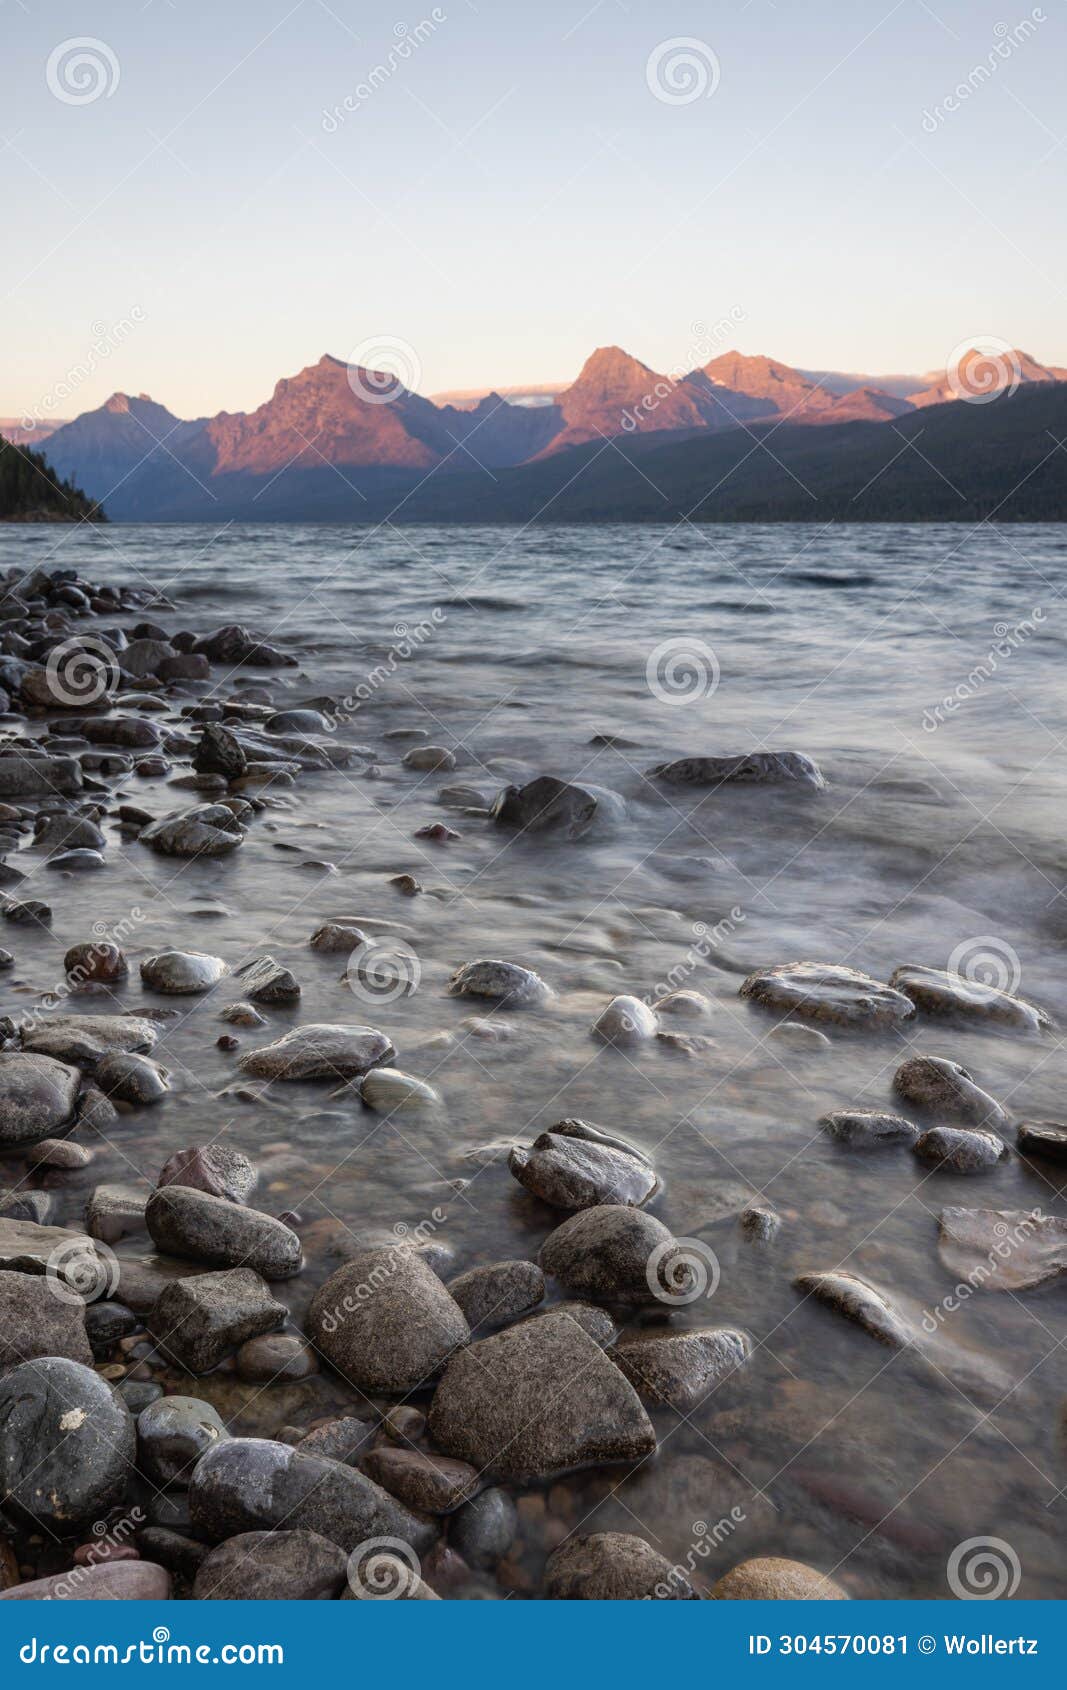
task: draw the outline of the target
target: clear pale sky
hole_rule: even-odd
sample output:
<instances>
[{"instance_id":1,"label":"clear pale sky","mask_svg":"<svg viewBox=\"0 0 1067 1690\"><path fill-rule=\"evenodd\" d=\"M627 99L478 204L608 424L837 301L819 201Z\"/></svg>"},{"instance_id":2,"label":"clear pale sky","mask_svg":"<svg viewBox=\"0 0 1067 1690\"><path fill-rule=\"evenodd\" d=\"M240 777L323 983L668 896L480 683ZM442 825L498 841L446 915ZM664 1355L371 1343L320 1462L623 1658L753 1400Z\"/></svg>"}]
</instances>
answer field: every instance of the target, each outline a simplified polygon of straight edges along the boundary
<instances>
[{"instance_id":1,"label":"clear pale sky","mask_svg":"<svg viewBox=\"0 0 1067 1690\"><path fill-rule=\"evenodd\" d=\"M1033 9L1017 0L735 0L443 0L440 6L397 0L125 0L0 0L0 181L3 185L1 416L30 411L89 351L100 330L114 345L58 414L90 409L117 389L147 393L185 417L261 404L279 377L375 338L405 340L418 354L420 391L571 378L593 346L617 342L660 371L685 361L695 333L734 313L736 327L721 344L811 367L883 372L939 368L961 340L994 334L1048 362L1067 364L1067 238L1063 88L1067 22L1061 0ZM693 37L716 55L721 76L712 94L678 105L654 97L646 72L650 54L669 37ZM119 66L114 92L79 106L56 98L45 73L53 48L79 35L105 42ZM322 116L354 97L376 63L391 72L331 132ZM400 23L431 22L406 59L388 57ZM1044 16L988 71L1004 29ZM936 115L958 84L967 85L957 111Z\"/></svg>"}]
</instances>

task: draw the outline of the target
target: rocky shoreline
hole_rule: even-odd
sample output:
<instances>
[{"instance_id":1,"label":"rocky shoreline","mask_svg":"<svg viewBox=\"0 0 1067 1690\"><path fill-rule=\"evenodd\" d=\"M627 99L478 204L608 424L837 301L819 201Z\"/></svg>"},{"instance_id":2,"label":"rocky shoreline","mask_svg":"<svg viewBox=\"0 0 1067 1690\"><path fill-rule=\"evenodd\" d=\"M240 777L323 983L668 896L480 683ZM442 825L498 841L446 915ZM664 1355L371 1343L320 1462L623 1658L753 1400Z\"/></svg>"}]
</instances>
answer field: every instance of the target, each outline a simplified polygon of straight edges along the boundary
<instances>
[{"instance_id":1,"label":"rocky shoreline","mask_svg":"<svg viewBox=\"0 0 1067 1690\"><path fill-rule=\"evenodd\" d=\"M271 678L296 666L286 649L235 623L201 634L163 626L175 608L146 589L102 588L63 570L0 577L0 872L13 968L21 930L52 935L63 969L52 993L0 1021L0 1597L590 1598L840 1598L872 1594L848 1570L793 1559L755 1497L725 1490L707 1505L726 1520L732 1504L752 1528L751 1554L723 1542L715 1563L673 1561L638 1531L588 1531L562 1480L576 1472L617 1476L650 1468L664 1434L709 1405L735 1414L761 1337L740 1323L693 1318L720 1264L711 1246L676 1234L649 1210L664 1188L654 1155L612 1128L569 1116L504 1149L516 1192L535 1203L543 1234L537 1256L457 1262L441 1207L423 1230L392 1226L370 1203L316 1284L306 1274L318 1240L300 1212L301 1186L217 1135L185 1144L158 1163L150 1192L110 1181L91 1189L82 1227L54 1224L53 1198L134 1120L172 1093L167 1034L187 1018L234 1061L235 1085L267 1117L272 1087L317 1086L349 1118L385 1120L414 1138L442 1104L437 1085L399 1066L395 1031L356 1018L352 985L383 962L377 937L347 917L308 925L308 952L347 960L333 1021L279 1022L300 1009L300 969L265 953L237 958L177 946L130 958L128 936L93 924L59 934L40 886L50 873L92 889L112 830L175 868L229 861L304 777L352 768L374 780L378 751L340 741L333 697L276 698ZM892 1038L923 1024L941 1047L945 1027L993 1027L1001 1036L1042 1040L1053 1017L1020 996L904 962L883 982L844 965L797 961L761 968L734 983L739 1003L802 1060L840 1038ZM846 1154L912 1156L917 1174L995 1177L1008 1158L1012 1112L941 1048L893 1060L891 1088L900 1110L837 1109L816 1126ZM421 730L399 728L390 742L413 779L432 776L462 827L498 830L501 847L544 834L575 845L625 806L616 792L543 774L492 793L460 785L454 753ZM1010 1369L924 1322L906 1298L827 1260L793 1277L799 1294L982 1408L1014 1390ZM1006 1208L948 1206L930 1224L946 1268L962 1277L987 1260L985 1289L1017 1292L1051 1281L1067 1267L1067 1222ZM714 1008L704 992L678 987L647 998L622 989L602 1002L588 1027L589 1050L625 1063L649 1049L699 1062L713 1048ZM505 957L472 956L449 975L446 993L469 1006L471 1039L505 1045L514 1022L552 1013L557 991L538 971ZM665 790L786 789L817 804L828 783L811 757L789 752L682 758L647 770ZM755 1195L727 1212L735 1246L763 1254L773 1275L775 1240L791 1218ZM232 1427L207 1394L218 1379L251 1387L267 1437ZM1018 1154L1054 1164L1067 1158L1067 1126L1018 1122ZM137 782L165 782L172 809L137 803ZM438 821L421 835L444 849L458 832ZM32 887L15 861L29 844L38 854ZM121 994L137 971L145 1001L130 1009ZM223 985L231 994L211 1034L212 995ZM399 896L421 897L419 880L392 876ZM995 1250L1009 1230L1017 1238L1007 1262Z\"/></svg>"}]
</instances>

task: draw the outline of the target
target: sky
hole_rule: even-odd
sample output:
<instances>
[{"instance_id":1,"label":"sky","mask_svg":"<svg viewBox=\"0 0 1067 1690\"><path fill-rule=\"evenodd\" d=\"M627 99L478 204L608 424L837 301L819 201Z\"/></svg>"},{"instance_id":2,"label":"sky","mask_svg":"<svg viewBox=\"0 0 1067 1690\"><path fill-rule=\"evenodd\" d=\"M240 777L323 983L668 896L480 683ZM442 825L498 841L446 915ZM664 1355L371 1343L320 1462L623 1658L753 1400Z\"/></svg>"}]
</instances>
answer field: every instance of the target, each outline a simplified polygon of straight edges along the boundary
<instances>
[{"instance_id":1,"label":"sky","mask_svg":"<svg viewBox=\"0 0 1067 1690\"><path fill-rule=\"evenodd\" d=\"M1067 365L1067 221L1064 217L1066 10L1059 0L849 0L535 0L364 0L0 0L0 185L2 212L0 415L69 416L94 407L116 390L148 394L183 417L256 407L280 379L329 354L392 368L421 393L572 379L594 346L618 343L660 372L689 367L733 346L802 366L878 373L941 369L960 342L988 336Z\"/></svg>"}]
</instances>

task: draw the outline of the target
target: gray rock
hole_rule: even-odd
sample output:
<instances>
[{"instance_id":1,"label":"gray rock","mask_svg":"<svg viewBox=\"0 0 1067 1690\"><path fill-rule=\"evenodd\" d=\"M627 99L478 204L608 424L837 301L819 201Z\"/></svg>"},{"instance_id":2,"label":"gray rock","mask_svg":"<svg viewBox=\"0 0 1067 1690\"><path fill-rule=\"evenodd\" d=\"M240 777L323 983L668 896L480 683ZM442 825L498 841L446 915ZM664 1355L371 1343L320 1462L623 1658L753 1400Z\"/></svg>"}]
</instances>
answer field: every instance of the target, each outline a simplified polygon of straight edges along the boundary
<instances>
[{"instance_id":1,"label":"gray rock","mask_svg":"<svg viewBox=\"0 0 1067 1690\"><path fill-rule=\"evenodd\" d=\"M192 1397L173 1395L160 1398L142 1411L137 1420L137 1440L139 1464L150 1480L163 1487L184 1487L188 1485L193 1469L202 1454L216 1443L229 1437L227 1429L215 1408L209 1403Z\"/></svg>"},{"instance_id":2,"label":"gray rock","mask_svg":"<svg viewBox=\"0 0 1067 1690\"><path fill-rule=\"evenodd\" d=\"M147 957L140 964L140 976L147 987L161 993L179 995L192 995L206 992L218 983L229 970L223 959L206 953L170 950Z\"/></svg>"},{"instance_id":3,"label":"gray rock","mask_svg":"<svg viewBox=\"0 0 1067 1690\"><path fill-rule=\"evenodd\" d=\"M554 1600L600 1600L697 1599L687 1576L641 1538L627 1533L607 1532L569 1538L550 1555L545 1570L544 1596Z\"/></svg>"},{"instance_id":4,"label":"gray rock","mask_svg":"<svg viewBox=\"0 0 1067 1690\"><path fill-rule=\"evenodd\" d=\"M900 1144L914 1144L920 1130L904 1117L885 1112L855 1110L834 1112L822 1118L820 1124L836 1141L854 1148L873 1149Z\"/></svg>"},{"instance_id":5,"label":"gray rock","mask_svg":"<svg viewBox=\"0 0 1067 1690\"><path fill-rule=\"evenodd\" d=\"M655 1433L634 1390L615 1365L574 1319L559 1311L537 1316L455 1353L433 1398L429 1419L430 1434L438 1448L505 1482L529 1483L569 1469L596 1463L639 1460L656 1449Z\"/></svg>"},{"instance_id":6,"label":"gray rock","mask_svg":"<svg viewBox=\"0 0 1067 1690\"><path fill-rule=\"evenodd\" d=\"M269 1383L279 1380L299 1380L312 1376L320 1370L315 1350L294 1333L273 1333L251 1338L241 1346L236 1358L237 1373L241 1379L252 1382Z\"/></svg>"},{"instance_id":7,"label":"gray rock","mask_svg":"<svg viewBox=\"0 0 1067 1690\"><path fill-rule=\"evenodd\" d=\"M1041 1215L1040 1210L1018 1211L947 1207L940 1214L939 1252L943 1263L956 1279L977 1290L1013 1292L1032 1288L1067 1272L1067 1220Z\"/></svg>"},{"instance_id":8,"label":"gray rock","mask_svg":"<svg viewBox=\"0 0 1067 1690\"><path fill-rule=\"evenodd\" d=\"M354 924L348 924L341 922L328 922L318 928L309 940L309 947L326 954L348 954L367 943L367 934Z\"/></svg>"},{"instance_id":9,"label":"gray rock","mask_svg":"<svg viewBox=\"0 0 1067 1690\"><path fill-rule=\"evenodd\" d=\"M577 837L589 827L597 812L597 798L589 791L577 785L561 781L551 776L540 776L521 787L512 785L500 792L491 806L492 819L500 826L531 833L549 830L558 831L572 838Z\"/></svg>"},{"instance_id":10,"label":"gray rock","mask_svg":"<svg viewBox=\"0 0 1067 1690\"><path fill-rule=\"evenodd\" d=\"M82 848L101 850L105 843L105 837L98 825L88 817L74 813L60 812L49 815L40 815L37 820L34 843L37 848L53 852Z\"/></svg>"},{"instance_id":11,"label":"gray rock","mask_svg":"<svg viewBox=\"0 0 1067 1690\"><path fill-rule=\"evenodd\" d=\"M882 1292L857 1276L843 1271L831 1270L801 1274L793 1281L796 1287L858 1325L871 1336L893 1348L903 1349L913 1341L913 1334L907 1321Z\"/></svg>"},{"instance_id":12,"label":"gray rock","mask_svg":"<svg viewBox=\"0 0 1067 1690\"><path fill-rule=\"evenodd\" d=\"M201 737L193 756L193 768L199 773L219 774L228 779L239 779L247 773L248 759L240 742L232 732L219 724L208 723L203 726Z\"/></svg>"},{"instance_id":13,"label":"gray rock","mask_svg":"<svg viewBox=\"0 0 1067 1690\"><path fill-rule=\"evenodd\" d=\"M349 1080L396 1056L395 1049L386 1035L368 1026L332 1024L311 1024L294 1029L270 1045L244 1054L238 1061L243 1071L259 1078L294 1081L312 1079Z\"/></svg>"},{"instance_id":14,"label":"gray rock","mask_svg":"<svg viewBox=\"0 0 1067 1690\"><path fill-rule=\"evenodd\" d=\"M752 1558L738 1564L716 1582L710 1593L710 1599L757 1601L778 1600L793 1601L828 1600L849 1600L848 1594L827 1575L803 1563L776 1557Z\"/></svg>"},{"instance_id":15,"label":"gray rock","mask_svg":"<svg viewBox=\"0 0 1067 1690\"><path fill-rule=\"evenodd\" d=\"M238 971L246 997L253 1002L274 1003L291 1003L297 1001L301 994L301 987L293 973L275 961L273 957L265 956L255 960Z\"/></svg>"},{"instance_id":16,"label":"gray rock","mask_svg":"<svg viewBox=\"0 0 1067 1690\"><path fill-rule=\"evenodd\" d=\"M795 752L756 752L746 755L684 758L655 766L646 772L650 777L661 779L673 785L693 785L703 787L717 787L729 784L757 785L795 783L819 790L825 789L827 784L817 764L806 754Z\"/></svg>"},{"instance_id":17,"label":"gray rock","mask_svg":"<svg viewBox=\"0 0 1067 1690\"><path fill-rule=\"evenodd\" d=\"M418 1114L441 1105L440 1095L432 1086L395 1068L378 1067L371 1070L364 1078L361 1088L362 1101L370 1108L379 1113L394 1115Z\"/></svg>"},{"instance_id":18,"label":"gray rock","mask_svg":"<svg viewBox=\"0 0 1067 1690\"><path fill-rule=\"evenodd\" d=\"M758 1204L750 1204L739 1213L739 1221L742 1231L747 1238L755 1242L770 1242L776 1237L782 1226L782 1218L770 1205Z\"/></svg>"},{"instance_id":19,"label":"gray rock","mask_svg":"<svg viewBox=\"0 0 1067 1690\"><path fill-rule=\"evenodd\" d=\"M963 1173L986 1172L995 1166L1008 1155L1008 1147L996 1134L986 1130L945 1127L933 1127L919 1137L912 1148L919 1159L944 1171Z\"/></svg>"},{"instance_id":20,"label":"gray rock","mask_svg":"<svg viewBox=\"0 0 1067 1690\"><path fill-rule=\"evenodd\" d=\"M473 1569L489 1571L507 1554L518 1531L517 1509L509 1494L498 1487L490 1487L460 1508L451 1518L449 1524L449 1542Z\"/></svg>"},{"instance_id":21,"label":"gray rock","mask_svg":"<svg viewBox=\"0 0 1067 1690\"><path fill-rule=\"evenodd\" d=\"M679 989L671 992L659 999L651 1006L657 1017L666 1017L670 1020L678 1020L700 1026L711 1018L712 1010L711 1002L703 993L689 989Z\"/></svg>"},{"instance_id":22,"label":"gray rock","mask_svg":"<svg viewBox=\"0 0 1067 1690\"><path fill-rule=\"evenodd\" d=\"M740 1370L753 1351L750 1335L738 1328L726 1326L638 1334L622 1339L613 1352L614 1360L645 1401L668 1406L685 1415L698 1407L723 1381Z\"/></svg>"},{"instance_id":23,"label":"gray rock","mask_svg":"<svg viewBox=\"0 0 1067 1690\"><path fill-rule=\"evenodd\" d=\"M63 1279L64 1274L57 1264L73 1263L72 1281L76 1282L85 1273L90 1281L100 1277L95 1245L84 1233L67 1228L41 1224L18 1217L0 1217L0 1268L23 1273L44 1274L52 1261L53 1272Z\"/></svg>"},{"instance_id":24,"label":"gray rock","mask_svg":"<svg viewBox=\"0 0 1067 1690\"><path fill-rule=\"evenodd\" d=\"M67 1171L79 1170L90 1164L93 1152L87 1147L69 1139L45 1139L32 1146L26 1153L25 1159L28 1167L55 1169Z\"/></svg>"},{"instance_id":25,"label":"gray rock","mask_svg":"<svg viewBox=\"0 0 1067 1690\"><path fill-rule=\"evenodd\" d=\"M173 649L167 640L153 638L133 639L123 650L121 658L121 667L127 674L140 678L158 675L160 664L173 655Z\"/></svg>"},{"instance_id":26,"label":"gray rock","mask_svg":"<svg viewBox=\"0 0 1067 1690\"><path fill-rule=\"evenodd\" d=\"M50 1016L23 1033L23 1049L46 1055L89 1069L106 1054L147 1052L153 1049L159 1036L157 1025L146 1017L117 1015L62 1014Z\"/></svg>"},{"instance_id":27,"label":"gray rock","mask_svg":"<svg viewBox=\"0 0 1067 1690\"><path fill-rule=\"evenodd\" d=\"M1039 1007L1011 993L966 978L960 974L916 965L908 965L896 969L889 981L890 986L906 994L922 1012L930 1016L1004 1026L1016 1031L1033 1032L1048 1030L1053 1024L1051 1018Z\"/></svg>"},{"instance_id":28,"label":"gray rock","mask_svg":"<svg viewBox=\"0 0 1067 1690\"><path fill-rule=\"evenodd\" d=\"M445 747L420 745L412 748L403 756L403 764L407 768L419 771L450 771L456 767L456 759L454 754Z\"/></svg>"},{"instance_id":29,"label":"gray rock","mask_svg":"<svg viewBox=\"0 0 1067 1690\"><path fill-rule=\"evenodd\" d=\"M429 1514L450 1514L477 1494L482 1482L478 1469L465 1462L412 1449L383 1447L368 1452L362 1465L369 1476L412 1509Z\"/></svg>"},{"instance_id":30,"label":"gray rock","mask_svg":"<svg viewBox=\"0 0 1067 1690\"><path fill-rule=\"evenodd\" d=\"M46 868L53 871L71 873L91 871L105 866L104 856L98 851L89 849L72 849L53 856L46 863Z\"/></svg>"},{"instance_id":31,"label":"gray rock","mask_svg":"<svg viewBox=\"0 0 1067 1690\"><path fill-rule=\"evenodd\" d=\"M159 1346L193 1374L209 1372L226 1355L252 1337L275 1330L286 1318L287 1308L272 1297L263 1279L249 1267L239 1267L226 1271L193 1275L166 1281L151 1302L148 1312L148 1325ZM125 1294L125 1287L120 1279L120 1293Z\"/></svg>"},{"instance_id":32,"label":"gray rock","mask_svg":"<svg viewBox=\"0 0 1067 1690\"><path fill-rule=\"evenodd\" d=\"M303 1453L341 1462L355 1466L376 1437L377 1429L373 1423L350 1416L344 1416L313 1429L295 1447Z\"/></svg>"},{"instance_id":33,"label":"gray rock","mask_svg":"<svg viewBox=\"0 0 1067 1690\"><path fill-rule=\"evenodd\" d=\"M631 995L624 994L613 997L598 1016L591 1029L593 1036L601 1042L621 1048L634 1047L654 1037L658 1029L658 1020L652 1009L641 1000Z\"/></svg>"},{"instance_id":34,"label":"gray rock","mask_svg":"<svg viewBox=\"0 0 1067 1690\"><path fill-rule=\"evenodd\" d=\"M63 1357L89 1367L93 1358L87 1335L84 1305L72 1296L68 1299L57 1295L56 1285L43 1277L22 1271L0 1270L0 1370L43 1356Z\"/></svg>"},{"instance_id":35,"label":"gray rock","mask_svg":"<svg viewBox=\"0 0 1067 1690\"><path fill-rule=\"evenodd\" d=\"M268 1279L288 1279L299 1272L302 1265L301 1243L295 1232L274 1217L205 1192L176 1184L157 1188L146 1205L146 1224L156 1247L168 1253L219 1267L246 1267Z\"/></svg>"},{"instance_id":36,"label":"gray rock","mask_svg":"<svg viewBox=\"0 0 1067 1690\"><path fill-rule=\"evenodd\" d=\"M853 968L843 965L797 962L753 973L741 984L740 995L775 1013L844 1026L883 1027L895 1026L914 1018L915 1006L907 996Z\"/></svg>"},{"instance_id":37,"label":"gray rock","mask_svg":"<svg viewBox=\"0 0 1067 1690\"><path fill-rule=\"evenodd\" d=\"M91 1193L86 1206L86 1229L90 1236L109 1245L117 1243L123 1236L143 1229L145 1225L145 1208L148 1194L147 1187L115 1182L98 1185Z\"/></svg>"},{"instance_id":38,"label":"gray rock","mask_svg":"<svg viewBox=\"0 0 1067 1690\"><path fill-rule=\"evenodd\" d=\"M979 1087L967 1070L953 1061L941 1057L918 1056L907 1059L896 1071L893 1081L893 1090L915 1108L987 1128L1007 1125L1008 1117L1001 1105Z\"/></svg>"},{"instance_id":39,"label":"gray rock","mask_svg":"<svg viewBox=\"0 0 1067 1690\"><path fill-rule=\"evenodd\" d=\"M173 1184L187 1187L238 1203L245 1202L256 1185L258 1174L254 1164L240 1151L218 1142L188 1147L174 1153L159 1172L156 1184L161 1187Z\"/></svg>"},{"instance_id":40,"label":"gray rock","mask_svg":"<svg viewBox=\"0 0 1067 1690\"><path fill-rule=\"evenodd\" d=\"M451 975L448 990L451 995L471 996L491 1000L501 1008L513 1009L541 1007L553 998L552 990L537 973L518 964L494 959L479 959L464 964Z\"/></svg>"},{"instance_id":41,"label":"gray rock","mask_svg":"<svg viewBox=\"0 0 1067 1690\"><path fill-rule=\"evenodd\" d=\"M307 1317L307 1332L320 1352L341 1375L364 1391L404 1394L421 1386L436 1374L455 1348L467 1342L471 1333L463 1313L439 1279L416 1252L397 1245L361 1250L326 1280L313 1299Z\"/></svg>"},{"instance_id":42,"label":"gray rock","mask_svg":"<svg viewBox=\"0 0 1067 1690\"><path fill-rule=\"evenodd\" d=\"M582 1211L562 1223L546 1240L538 1258L545 1273L557 1279L571 1295L612 1303L639 1305L671 1300L659 1295L655 1286L670 1287L677 1276L672 1252L676 1242L670 1232L656 1217L631 1207L607 1204ZM681 1279L688 1278L683 1265ZM673 1288L685 1291L681 1283Z\"/></svg>"},{"instance_id":43,"label":"gray rock","mask_svg":"<svg viewBox=\"0 0 1067 1690\"><path fill-rule=\"evenodd\" d=\"M185 858L225 855L240 846L244 839L244 832L230 810L223 805L207 804L182 812L172 812L146 827L139 835L140 841L161 854Z\"/></svg>"},{"instance_id":44,"label":"gray rock","mask_svg":"<svg viewBox=\"0 0 1067 1690\"><path fill-rule=\"evenodd\" d=\"M171 1597L171 1579L164 1567L145 1560L123 1560L70 1571L23 1583L0 1593L0 1600L119 1600L160 1601Z\"/></svg>"},{"instance_id":45,"label":"gray rock","mask_svg":"<svg viewBox=\"0 0 1067 1690\"><path fill-rule=\"evenodd\" d=\"M191 1593L195 1600L317 1600L336 1599L344 1585L347 1567L347 1554L335 1543L313 1531L303 1530L252 1531L230 1538L212 1550L200 1564Z\"/></svg>"},{"instance_id":46,"label":"gray rock","mask_svg":"<svg viewBox=\"0 0 1067 1690\"><path fill-rule=\"evenodd\" d=\"M473 1268L448 1282L447 1289L461 1310L471 1328L507 1325L538 1305L544 1299L545 1285L543 1272L537 1264L521 1260L508 1260Z\"/></svg>"},{"instance_id":47,"label":"gray rock","mask_svg":"<svg viewBox=\"0 0 1067 1690\"><path fill-rule=\"evenodd\" d=\"M514 1177L528 1190L548 1204L566 1210L579 1210L603 1204L641 1206L658 1188L658 1178L652 1165L636 1150L619 1141L612 1141L581 1121L565 1120L540 1135L529 1149L517 1145L511 1150L508 1166Z\"/></svg>"},{"instance_id":48,"label":"gray rock","mask_svg":"<svg viewBox=\"0 0 1067 1690\"><path fill-rule=\"evenodd\" d=\"M0 1147L16 1149L51 1137L62 1127L71 1123L81 1078L77 1068L42 1054L16 1051L0 1053Z\"/></svg>"},{"instance_id":49,"label":"gray rock","mask_svg":"<svg viewBox=\"0 0 1067 1690\"><path fill-rule=\"evenodd\" d=\"M134 1424L124 1401L96 1372L74 1360L51 1357L25 1362L0 1375L0 1490L7 1513L60 1537L71 1535L87 1522L103 1518L123 1501L135 1449Z\"/></svg>"},{"instance_id":50,"label":"gray rock","mask_svg":"<svg viewBox=\"0 0 1067 1690\"><path fill-rule=\"evenodd\" d=\"M0 799L23 798L52 798L58 794L69 795L79 792L83 786L81 766L77 759L69 756L53 757L27 757L15 754L0 756Z\"/></svg>"},{"instance_id":51,"label":"gray rock","mask_svg":"<svg viewBox=\"0 0 1067 1690\"><path fill-rule=\"evenodd\" d=\"M349 1466L307 1454L275 1441L241 1438L219 1443L205 1453L195 1468L188 1492L193 1526L215 1540L254 1530L299 1529L315 1531L349 1552L372 1538L397 1538L421 1553L433 1541L437 1528L414 1515L362 1473Z\"/></svg>"},{"instance_id":52,"label":"gray rock","mask_svg":"<svg viewBox=\"0 0 1067 1690\"><path fill-rule=\"evenodd\" d=\"M265 730L269 733L307 735L315 735L332 731L333 724L320 711L306 708L297 708L278 712L268 717L264 724Z\"/></svg>"},{"instance_id":53,"label":"gray rock","mask_svg":"<svg viewBox=\"0 0 1067 1690\"><path fill-rule=\"evenodd\" d=\"M1017 1146L1021 1153L1059 1163L1067 1162L1067 1126L1053 1121L1020 1122L1017 1131Z\"/></svg>"},{"instance_id":54,"label":"gray rock","mask_svg":"<svg viewBox=\"0 0 1067 1690\"><path fill-rule=\"evenodd\" d=\"M143 1055L116 1052L103 1057L98 1064L94 1076L98 1087L106 1097L134 1104L147 1104L160 1100L169 1089L169 1071Z\"/></svg>"}]
</instances>

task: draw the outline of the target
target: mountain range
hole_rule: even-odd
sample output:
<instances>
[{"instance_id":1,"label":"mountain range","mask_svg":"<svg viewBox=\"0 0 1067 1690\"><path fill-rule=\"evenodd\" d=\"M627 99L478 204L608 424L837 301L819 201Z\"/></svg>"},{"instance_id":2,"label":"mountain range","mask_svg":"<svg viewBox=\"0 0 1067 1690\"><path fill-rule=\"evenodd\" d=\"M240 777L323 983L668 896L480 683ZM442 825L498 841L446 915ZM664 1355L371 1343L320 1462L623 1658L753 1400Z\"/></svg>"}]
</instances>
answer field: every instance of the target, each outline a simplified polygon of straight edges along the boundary
<instances>
[{"instance_id":1,"label":"mountain range","mask_svg":"<svg viewBox=\"0 0 1067 1690\"><path fill-rule=\"evenodd\" d=\"M691 470L710 452L741 461L773 433L776 445L758 452L760 474L786 450L840 467L872 433L898 449L897 430L939 410L979 413L990 407L959 404L961 388L986 398L985 382L1067 396L1067 371L1015 351L990 364L980 351L965 353L948 375L871 377L801 370L769 358L728 352L681 376L658 373L616 346L595 350L571 385L422 397L388 375L361 369L329 355L277 385L270 399L255 410L183 420L146 395L115 394L98 408L57 427L47 436L47 456L59 476L82 487L118 520L361 519L398 504L400 517L436 510L469 521L507 504L517 488L554 490L554 503L579 469L589 493L589 464L605 472L626 466L628 489L649 456L678 453ZM610 498L633 504L627 491L614 485Z\"/></svg>"}]
</instances>

